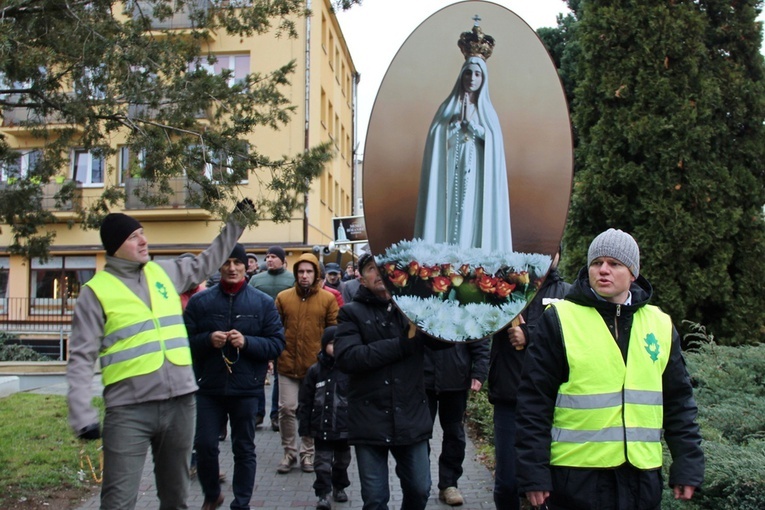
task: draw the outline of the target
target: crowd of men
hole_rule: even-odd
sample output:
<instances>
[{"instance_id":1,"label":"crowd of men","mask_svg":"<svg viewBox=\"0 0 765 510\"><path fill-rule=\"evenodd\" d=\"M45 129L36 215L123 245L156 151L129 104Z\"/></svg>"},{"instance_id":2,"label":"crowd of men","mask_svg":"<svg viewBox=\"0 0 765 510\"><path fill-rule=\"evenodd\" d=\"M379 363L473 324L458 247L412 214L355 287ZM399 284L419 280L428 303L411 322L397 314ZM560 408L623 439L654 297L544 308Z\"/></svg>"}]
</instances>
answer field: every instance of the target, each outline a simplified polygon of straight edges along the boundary
<instances>
[{"instance_id":1,"label":"crowd of men","mask_svg":"<svg viewBox=\"0 0 765 510\"><path fill-rule=\"evenodd\" d=\"M143 226L131 216L109 213L100 229L107 265L83 287L74 312L67 377L69 385L69 421L77 436L86 440L103 439L104 463L101 509L134 509L147 452L151 449L161 509L187 509L192 449L204 497L203 510L214 510L224 503L218 457L221 431L229 428L234 460L232 510L249 509L256 474L255 429L265 421L265 385L270 369L274 375L270 428L280 433L284 453L276 472L286 476L295 468L315 473L316 509L326 510L347 500L348 468L354 448L365 510L386 510L390 501L388 463L392 456L402 492L402 510L424 509L431 494L430 440L437 416L444 431L437 480L438 499L451 506L466 504L459 488L465 451L465 412L469 391L480 391L488 377L490 403L494 405L496 468L494 498L496 509L519 509L522 495L536 508L648 510L661 509L663 437L673 458L668 480L676 499L690 500L703 481L704 461L692 387L681 353L679 337L669 317L650 303L653 288L640 273L640 251L632 235L611 228L592 240L586 262L573 285L565 284L557 272L557 254L545 282L522 316L492 338L456 344L424 335L394 304L373 255L365 253L343 273L338 263L322 264L312 253L302 254L288 270L286 250L276 245L267 250L264 267L236 241L242 233L239 215L254 206L242 200L217 238L200 255L185 254L173 260L151 261ZM102 423L90 399L90 388L96 361L100 361L106 412ZM204 290L198 285L217 271L217 280Z\"/></svg>"}]
</instances>

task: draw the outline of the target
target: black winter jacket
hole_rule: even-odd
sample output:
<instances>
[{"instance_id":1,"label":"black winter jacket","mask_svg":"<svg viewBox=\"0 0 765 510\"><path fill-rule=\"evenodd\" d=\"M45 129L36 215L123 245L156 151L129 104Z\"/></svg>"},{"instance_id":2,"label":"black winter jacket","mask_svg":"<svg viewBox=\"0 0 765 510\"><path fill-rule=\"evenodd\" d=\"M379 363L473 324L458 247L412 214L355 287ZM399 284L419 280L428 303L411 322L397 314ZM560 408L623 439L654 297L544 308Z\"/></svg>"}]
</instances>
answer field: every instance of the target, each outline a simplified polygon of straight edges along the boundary
<instances>
[{"instance_id":1,"label":"black winter jacket","mask_svg":"<svg viewBox=\"0 0 765 510\"><path fill-rule=\"evenodd\" d=\"M505 328L494 335L492 340L488 380L489 380L488 393L489 401L495 405L499 403L515 406L517 398L517 393L524 361L528 347L519 351L510 343L507 332L509 328ZM562 299L572 286L563 281L557 270L551 270L529 306L521 313L526 323L521 325L529 345L534 341L533 337L538 321L550 299Z\"/></svg>"},{"instance_id":2,"label":"black winter jacket","mask_svg":"<svg viewBox=\"0 0 765 510\"><path fill-rule=\"evenodd\" d=\"M549 463L550 455L552 418L559 386L568 379L569 371L559 320L555 308L545 310L534 336L534 340L528 351L518 395L516 448L518 456L518 482L520 491L558 491L553 496L559 501L568 501L571 507L577 507L575 502L597 492L597 476L588 476L604 470L557 467L551 469ZM704 463L699 427L696 422L697 409L690 380L681 351L679 334L674 330L669 362L663 374L664 437L674 460L670 470L669 484L699 487L703 481ZM641 276L631 285L631 305L619 305L598 299L590 287L586 267L581 270L574 286L565 299L581 305L596 308L615 337L625 359L634 313L651 300L652 288L648 281ZM653 493L648 496L660 498L661 488L658 470L637 471L639 479L635 485L643 492L647 487ZM581 501L579 506L587 507L586 501Z\"/></svg>"},{"instance_id":3,"label":"black winter jacket","mask_svg":"<svg viewBox=\"0 0 765 510\"><path fill-rule=\"evenodd\" d=\"M348 438L348 375L338 369L335 365L335 359L322 350L318 356L318 362L311 366L301 384L299 395L299 404L297 414L299 422L299 433L300 437L309 436L327 441L344 440Z\"/></svg>"},{"instance_id":4,"label":"black winter jacket","mask_svg":"<svg viewBox=\"0 0 765 510\"><path fill-rule=\"evenodd\" d=\"M455 343L453 348L436 350L426 345L424 353L424 381L426 389L437 392L462 391L470 389L472 379L476 379L483 384L487 377L489 357L489 338L467 343Z\"/></svg>"},{"instance_id":5,"label":"black winter jacket","mask_svg":"<svg viewBox=\"0 0 765 510\"><path fill-rule=\"evenodd\" d=\"M192 355L200 395L253 396L263 387L269 360L277 358L285 347L284 332L281 320L272 299L266 294L246 284L234 295L224 293L220 284L192 296L184 313ZM212 347L209 336L216 331L229 331L235 329L245 336L245 347L238 351L227 343L222 350ZM234 362L230 372L223 360L223 356Z\"/></svg>"},{"instance_id":6,"label":"black winter jacket","mask_svg":"<svg viewBox=\"0 0 765 510\"><path fill-rule=\"evenodd\" d=\"M409 320L389 301L380 300L362 285L352 301L340 309L334 349L337 366L349 375L349 414L348 418L349 438L350 443L396 446L413 444L431 438L432 423L423 381L423 356L424 342L429 341L449 346L446 342L439 342L419 333L412 339L408 339Z\"/></svg>"}]
</instances>

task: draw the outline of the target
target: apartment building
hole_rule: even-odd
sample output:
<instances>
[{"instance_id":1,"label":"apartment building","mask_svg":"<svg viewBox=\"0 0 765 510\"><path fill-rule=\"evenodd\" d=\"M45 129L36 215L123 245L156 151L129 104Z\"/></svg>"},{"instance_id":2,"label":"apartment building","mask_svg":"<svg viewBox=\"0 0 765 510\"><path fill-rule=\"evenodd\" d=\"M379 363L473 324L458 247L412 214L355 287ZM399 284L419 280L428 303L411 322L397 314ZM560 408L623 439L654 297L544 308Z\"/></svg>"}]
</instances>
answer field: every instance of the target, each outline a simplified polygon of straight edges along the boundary
<instances>
[{"instance_id":1,"label":"apartment building","mask_svg":"<svg viewBox=\"0 0 765 510\"><path fill-rule=\"evenodd\" d=\"M274 70L292 59L296 61L296 70L285 93L296 109L290 123L277 131L266 128L256 130L249 142L265 155L273 158L297 154L322 142L331 142L336 154L305 197L305 207L288 222L278 224L268 220L245 232L241 239L248 251L264 254L268 246L276 244L284 246L291 261L317 246L326 246L333 238L333 217L353 215L354 211L354 125L355 93L358 76L329 0L313 0L309 4L313 15L296 21L298 37L294 39L267 34L244 38L219 33L209 41L207 49L218 58L212 70L229 69L235 74ZM145 186L141 179L130 178L126 172L130 156L117 135L114 139L116 154L106 160L75 146L71 147L69 163L43 190L43 206L54 213L56 221L46 227L57 234L48 261L31 260L10 253L11 231L0 224L0 330L64 338L69 330L72 311L81 286L106 263L97 230L83 230L79 225L69 228L66 223L77 219L74 209L101 194L111 179L124 188L127 198L114 212L125 212L142 222L149 239L151 253L155 257L174 257L185 252L199 252L214 238L221 225L204 210L187 207L188 183L183 177L170 181L174 192L169 204L161 206L145 204L132 193L136 186ZM25 109L3 111L0 131L18 153L17 166L22 171L34 164L43 142L24 123ZM181 12L152 30L174 30L187 28L192 21ZM77 191L71 202L57 205L54 195L65 183L74 180ZM241 184L242 195L256 195L258 180L253 178ZM7 171L0 171L0 188L10 185Z\"/></svg>"}]
</instances>

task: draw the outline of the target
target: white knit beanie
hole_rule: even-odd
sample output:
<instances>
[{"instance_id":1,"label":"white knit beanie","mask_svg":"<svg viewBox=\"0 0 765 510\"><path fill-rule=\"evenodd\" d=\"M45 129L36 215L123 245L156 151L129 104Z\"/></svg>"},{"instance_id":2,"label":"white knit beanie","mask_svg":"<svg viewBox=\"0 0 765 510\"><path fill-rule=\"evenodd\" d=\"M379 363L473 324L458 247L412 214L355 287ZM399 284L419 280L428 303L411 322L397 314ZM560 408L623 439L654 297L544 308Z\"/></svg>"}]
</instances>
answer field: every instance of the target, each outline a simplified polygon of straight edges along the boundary
<instances>
[{"instance_id":1,"label":"white knit beanie","mask_svg":"<svg viewBox=\"0 0 765 510\"><path fill-rule=\"evenodd\" d=\"M640 257L639 248L633 237L629 234L621 230L611 228L599 234L589 245L587 264L589 267L594 259L605 256L613 258L624 264L630 271L634 277L638 277L640 266Z\"/></svg>"}]
</instances>

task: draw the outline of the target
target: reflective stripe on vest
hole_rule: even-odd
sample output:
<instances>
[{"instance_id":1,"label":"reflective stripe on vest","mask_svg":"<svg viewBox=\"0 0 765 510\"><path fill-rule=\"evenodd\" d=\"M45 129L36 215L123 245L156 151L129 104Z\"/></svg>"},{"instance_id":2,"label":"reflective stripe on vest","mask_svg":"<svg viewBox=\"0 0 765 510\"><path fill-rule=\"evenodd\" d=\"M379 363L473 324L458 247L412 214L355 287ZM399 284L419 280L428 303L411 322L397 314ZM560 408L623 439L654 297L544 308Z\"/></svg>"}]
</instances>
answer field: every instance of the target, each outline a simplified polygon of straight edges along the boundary
<instances>
[{"instance_id":1,"label":"reflective stripe on vest","mask_svg":"<svg viewBox=\"0 0 765 510\"><path fill-rule=\"evenodd\" d=\"M671 318L656 307L648 305L641 307L633 316L626 366L618 345L596 308L578 305L568 301L553 303L558 314L569 368L569 380L560 386L554 413L550 464L560 466L594 468L615 467L627 462L640 469L660 468L662 461L661 433L663 422L662 374L669 360L672 337Z\"/></svg>"},{"instance_id":2,"label":"reflective stripe on vest","mask_svg":"<svg viewBox=\"0 0 765 510\"><path fill-rule=\"evenodd\" d=\"M147 374L159 370L165 359L176 365L182 366L191 365L191 354L186 330L182 315L180 298L167 274L157 263L149 262L142 268L149 290L151 309L132 291L115 276L104 271L97 273L86 285L92 289L100 302L106 318L103 340L99 356L104 386L129 378Z\"/></svg>"}]
</instances>

